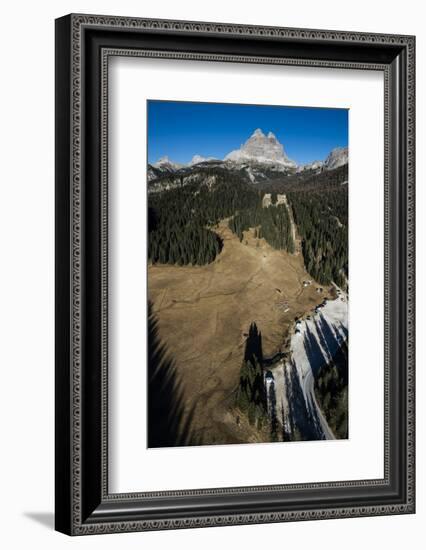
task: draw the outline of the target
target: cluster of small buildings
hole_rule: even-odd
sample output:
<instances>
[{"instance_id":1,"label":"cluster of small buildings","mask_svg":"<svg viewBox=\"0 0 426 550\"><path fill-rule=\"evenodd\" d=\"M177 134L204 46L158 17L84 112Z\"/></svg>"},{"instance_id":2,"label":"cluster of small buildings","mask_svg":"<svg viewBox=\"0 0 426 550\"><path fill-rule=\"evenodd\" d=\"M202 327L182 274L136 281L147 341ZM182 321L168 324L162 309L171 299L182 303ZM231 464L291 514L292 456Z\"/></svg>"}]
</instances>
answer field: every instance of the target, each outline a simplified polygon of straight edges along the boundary
<instances>
[{"instance_id":1,"label":"cluster of small buildings","mask_svg":"<svg viewBox=\"0 0 426 550\"><path fill-rule=\"evenodd\" d=\"M281 204L286 204L286 198L285 194L277 194L277 198L275 204L272 203L272 194L270 193L265 193L262 200L262 206L263 208L267 208L271 206L277 206Z\"/></svg>"},{"instance_id":2,"label":"cluster of small buildings","mask_svg":"<svg viewBox=\"0 0 426 550\"><path fill-rule=\"evenodd\" d=\"M262 203L262 207L264 208L268 208L272 203L271 195L270 193L266 193L263 198Z\"/></svg>"}]
</instances>

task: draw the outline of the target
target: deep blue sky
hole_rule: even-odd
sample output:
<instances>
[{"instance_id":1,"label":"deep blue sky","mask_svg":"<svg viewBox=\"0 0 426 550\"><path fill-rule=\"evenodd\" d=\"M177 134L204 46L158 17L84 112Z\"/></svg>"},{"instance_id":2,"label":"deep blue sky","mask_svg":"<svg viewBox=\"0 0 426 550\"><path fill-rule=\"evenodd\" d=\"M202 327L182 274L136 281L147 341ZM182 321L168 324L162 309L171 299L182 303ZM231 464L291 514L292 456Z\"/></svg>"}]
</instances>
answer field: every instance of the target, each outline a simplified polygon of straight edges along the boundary
<instances>
[{"instance_id":1,"label":"deep blue sky","mask_svg":"<svg viewBox=\"0 0 426 550\"><path fill-rule=\"evenodd\" d=\"M260 128L266 134L271 130L283 145L288 156L300 164L316 160L323 160L334 146L348 146L348 109L338 109L222 104L148 100L148 162L153 163L163 156L168 156L172 161L186 163L190 161L195 154L222 159L229 152L240 147L250 136L256 128Z\"/></svg>"}]
</instances>

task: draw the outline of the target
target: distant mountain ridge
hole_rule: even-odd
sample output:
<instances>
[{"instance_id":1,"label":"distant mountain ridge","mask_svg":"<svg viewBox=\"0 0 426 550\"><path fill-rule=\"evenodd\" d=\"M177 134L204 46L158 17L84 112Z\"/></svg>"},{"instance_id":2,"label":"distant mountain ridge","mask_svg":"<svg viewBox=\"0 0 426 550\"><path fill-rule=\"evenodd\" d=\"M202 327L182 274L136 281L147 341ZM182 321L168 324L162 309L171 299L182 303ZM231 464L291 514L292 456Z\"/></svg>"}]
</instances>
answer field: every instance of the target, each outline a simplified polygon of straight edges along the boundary
<instances>
[{"instance_id":1,"label":"distant mountain ridge","mask_svg":"<svg viewBox=\"0 0 426 550\"><path fill-rule=\"evenodd\" d=\"M204 157L196 154L188 164L175 163L166 156L161 158L156 162L148 165L148 183L165 176L182 174L187 175L193 169L204 166L219 167L231 170L244 171L250 182L257 183L264 181L280 173L284 174L307 173L305 172L319 173L325 170L333 170L348 163L348 147L337 147L330 151L324 161L318 160L303 165L299 165L287 156L283 146L272 132L266 134L258 127L240 148L232 151L222 160L211 157Z\"/></svg>"}]
</instances>

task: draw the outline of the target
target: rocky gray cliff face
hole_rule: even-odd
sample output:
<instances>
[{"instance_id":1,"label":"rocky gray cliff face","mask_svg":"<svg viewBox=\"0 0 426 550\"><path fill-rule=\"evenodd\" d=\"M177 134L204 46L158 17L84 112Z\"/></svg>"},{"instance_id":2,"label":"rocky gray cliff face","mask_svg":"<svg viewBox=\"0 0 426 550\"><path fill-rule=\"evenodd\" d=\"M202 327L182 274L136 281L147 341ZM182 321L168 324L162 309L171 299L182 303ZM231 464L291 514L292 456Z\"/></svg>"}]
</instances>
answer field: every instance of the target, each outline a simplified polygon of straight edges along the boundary
<instances>
[{"instance_id":1,"label":"rocky gray cliff face","mask_svg":"<svg viewBox=\"0 0 426 550\"><path fill-rule=\"evenodd\" d=\"M158 169L166 171L175 171L183 167L185 165L171 161L168 156L165 156L161 158L155 163L152 166Z\"/></svg>"},{"instance_id":2,"label":"rocky gray cliff face","mask_svg":"<svg viewBox=\"0 0 426 550\"><path fill-rule=\"evenodd\" d=\"M344 165L348 163L348 147L338 147L333 149L328 156L324 162L324 168L328 170L332 170Z\"/></svg>"},{"instance_id":3,"label":"rocky gray cliff face","mask_svg":"<svg viewBox=\"0 0 426 550\"><path fill-rule=\"evenodd\" d=\"M318 161L318 160L307 164L298 166L297 171L299 173L309 171L321 171L324 165L324 161Z\"/></svg>"},{"instance_id":4,"label":"rocky gray cliff face","mask_svg":"<svg viewBox=\"0 0 426 550\"><path fill-rule=\"evenodd\" d=\"M275 135L270 131L267 136L258 128L245 143L237 150L232 151L225 157L225 161L231 161L237 163L249 163L253 162L261 164L268 164L287 169L296 169L297 165L293 160L289 159L284 150L283 146L277 139Z\"/></svg>"}]
</instances>

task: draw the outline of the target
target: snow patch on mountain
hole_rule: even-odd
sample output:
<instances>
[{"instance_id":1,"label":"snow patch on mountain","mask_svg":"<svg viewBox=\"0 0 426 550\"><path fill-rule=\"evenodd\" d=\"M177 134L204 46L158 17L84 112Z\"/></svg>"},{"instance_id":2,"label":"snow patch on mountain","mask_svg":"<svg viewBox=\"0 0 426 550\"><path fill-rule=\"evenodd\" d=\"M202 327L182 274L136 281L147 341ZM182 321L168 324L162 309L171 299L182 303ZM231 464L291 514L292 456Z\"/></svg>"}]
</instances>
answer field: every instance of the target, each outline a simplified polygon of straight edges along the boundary
<instances>
[{"instance_id":1,"label":"snow patch on mountain","mask_svg":"<svg viewBox=\"0 0 426 550\"><path fill-rule=\"evenodd\" d=\"M194 165L206 162L216 161L219 160L213 157L205 157L198 155L194 155L192 159L189 164L189 166L194 166Z\"/></svg>"},{"instance_id":2,"label":"snow patch on mountain","mask_svg":"<svg viewBox=\"0 0 426 550\"><path fill-rule=\"evenodd\" d=\"M152 167L153 166L160 169L174 171L179 169L183 167L185 165L171 161L168 156L165 156L160 158L157 162L153 163Z\"/></svg>"}]
</instances>

